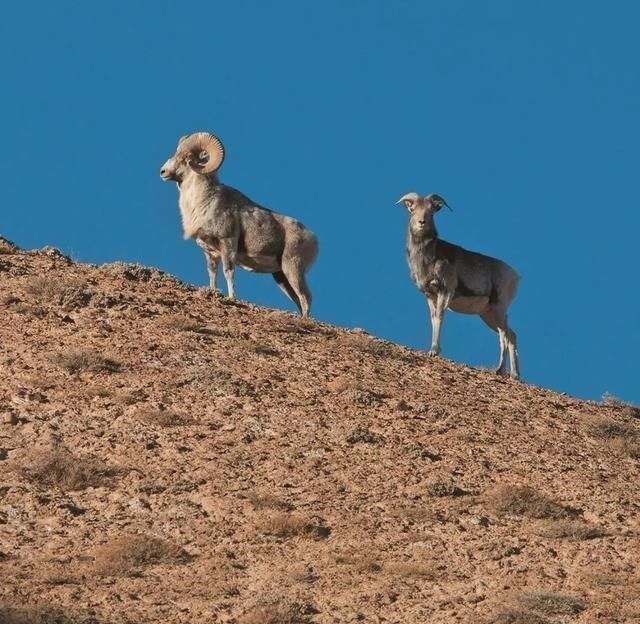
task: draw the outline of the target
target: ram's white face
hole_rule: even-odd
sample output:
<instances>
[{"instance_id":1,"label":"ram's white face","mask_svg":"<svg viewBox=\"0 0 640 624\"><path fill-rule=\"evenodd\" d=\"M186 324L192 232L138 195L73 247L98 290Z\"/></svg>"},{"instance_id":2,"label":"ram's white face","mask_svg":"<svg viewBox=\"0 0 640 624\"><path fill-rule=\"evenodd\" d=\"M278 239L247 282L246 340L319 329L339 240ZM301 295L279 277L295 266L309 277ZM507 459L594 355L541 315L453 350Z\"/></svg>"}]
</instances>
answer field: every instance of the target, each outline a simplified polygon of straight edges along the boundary
<instances>
[{"instance_id":1,"label":"ram's white face","mask_svg":"<svg viewBox=\"0 0 640 624\"><path fill-rule=\"evenodd\" d=\"M177 151L175 155L168 159L161 168L160 175L163 181L168 181L172 180L181 183L187 172L191 170L188 161L187 155L183 152Z\"/></svg>"}]
</instances>

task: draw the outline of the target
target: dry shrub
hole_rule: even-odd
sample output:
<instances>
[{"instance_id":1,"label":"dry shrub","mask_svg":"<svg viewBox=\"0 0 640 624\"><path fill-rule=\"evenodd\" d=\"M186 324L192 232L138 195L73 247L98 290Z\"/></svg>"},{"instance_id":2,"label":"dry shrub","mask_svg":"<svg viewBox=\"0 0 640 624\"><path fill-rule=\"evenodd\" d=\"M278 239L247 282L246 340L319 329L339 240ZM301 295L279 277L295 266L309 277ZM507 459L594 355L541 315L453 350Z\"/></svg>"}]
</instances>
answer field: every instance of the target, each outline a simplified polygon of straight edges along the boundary
<instances>
[{"instance_id":1,"label":"dry shrub","mask_svg":"<svg viewBox=\"0 0 640 624\"><path fill-rule=\"evenodd\" d=\"M538 591L534 592L523 592L510 599L506 605L499 610L493 624L549 624L556 621L556 616L576 616L587 607L583 598L569 594L545 591Z\"/></svg>"},{"instance_id":2,"label":"dry shrub","mask_svg":"<svg viewBox=\"0 0 640 624\"><path fill-rule=\"evenodd\" d=\"M347 390L356 389L360 389L359 382L353 378L344 376L335 377L327 383L327 387L330 392L337 393L345 392Z\"/></svg>"},{"instance_id":3,"label":"dry shrub","mask_svg":"<svg viewBox=\"0 0 640 624\"><path fill-rule=\"evenodd\" d=\"M366 427L358 426L346 437L345 441L351 445L358 443L362 443L378 445L384 444L385 440L382 436L373 432Z\"/></svg>"},{"instance_id":4,"label":"dry shrub","mask_svg":"<svg viewBox=\"0 0 640 624\"><path fill-rule=\"evenodd\" d=\"M513 606L501 608L496 614L495 618L492 620L492 624L552 624L550 620L542 615Z\"/></svg>"},{"instance_id":5,"label":"dry shrub","mask_svg":"<svg viewBox=\"0 0 640 624\"><path fill-rule=\"evenodd\" d=\"M262 492L256 492L249 494L247 498L256 510L267 509L286 511L291 511L294 507L291 503L284 501L273 494Z\"/></svg>"},{"instance_id":6,"label":"dry shrub","mask_svg":"<svg viewBox=\"0 0 640 624\"><path fill-rule=\"evenodd\" d=\"M71 374L76 374L82 371L97 372L117 372L121 370L121 364L114 360L92 351L67 351L53 354L49 356L50 361L64 369Z\"/></svg>"},{"instance_id":7,"label":"dry shrub","mask_svg":"<svg viewBox=\"0 0 640 624\"><path fill-rule=\"evenodd\" d=\"M387 565L384 566L385 572L394 576L406 578L420 578L433 581L437 579L440 575L436 567L431 564L422 564L410 562L400 562Z\"/></svg>"},{"instance_id":8,"label":"dry shrub","mask_svg":"<svg viewBox=\"0 0 640 624\"><path fill-rule=\"evenodd\" d=\"M0 606L0 624L82 624L80 623L87 620L70 616L60 609L56 608L40 607L36 607L18 608L14 607Z\"/></svg>"},{"instance_id":9,"label":"dry shrub","mask_svg":"<svg viewBox=\"0 0 640 624\"><path fill-rule=\"evenodd\" d=\"M289 538L298 536L307 537L314 539L322 539L328 537L330 533L330 529L322 525L311 522L300 516L287 513L275 513L266 517L260 525L262 532L268 535L272 535L281 538Z\"/></svg>"},{"instance_id":10,"label":"dry shrub","mask_svg":"<svg viewBox=\"0 0 640 624\"><path fill-rule=\"evenodd\" d=\"M87 288L86 282L82 279L45 276L40 276L32 278L28 281L25 287L27 294L32 295L41 306L50 304L62 306L67 309L85 306L90 301L92 294Z\"/></svg>"},{"instance_id":11,"label":"dry shrub","mask_svg":"<svg viewBox=\"0 0 640 624\"><path fill-rule=\"evenodd\" d=\"M241 616L237 620L237 624L309 624L311 621L309 616L317 611L313 606L286 599L277 600L259 604L249 609Z\"/></svg>"},{"instance_id":12,"label":"dry shrub","mask_svg":"<svg viewBox=\"0 0 640 624\"><path fill-rule=\"evenodd\" d=\"M504 485L498 487L488 495L487 500L489 506L496 514L520 516L537 519L567 517L576 514L572 510L555 502L532 488L527 486Z\"/></svg>"},{"instance_id":13,"label":"dry shrub","mask_svg":"<svg viewBox=\"0 0 640 624\"><path fill-rule=\"evenodd\" d=\"M112 540L98 549L95 556L95 571L100 575L121 576L130 575L138 569L151 565L160 564L176 564L189 562L190 557L182 548L157 537L145 535L129 535Z\"/></svg>"},{"instance_id":14,"label":"dry shrub","mask_svg":"<svg viewBox=\"0 0 640 624\"><path fill-rule=\"evenodd\" d=\"M360 555L356 556L348 555L339 555L335 557L336 564L350 565L360 572L371 573L376 573L381 571L383 567L381 563L376 558L371 555Z\"/></svg>"},{"instance_id":15,"label":"dry shrub","mask_svg":"<svg viewBox=\"0 0 640 624\"><path fill-rule=\"evenodd\" d=\"M617 438L610 441L609 446L613 451L630 457L634 459L640 459L640 440L632 439L634 440Z\"/></svg>"},{"instance_id":16,"label":"dry shrub","mask_svg":"<svg viewBox=\"0 0 640 624\"><path fill-rule=\"evenodd\" d=\"M605 536L606 532L602 528L591 525L581 520L569 519L561 519L549 522L540 528L539 534L544 537L556 539L569 539L579 541L594 539Z\"/></svg>"},{"instance_id":17,"label":"dry shrub","mask_svg":"<svg viewBox=\"0 0 640 624\"><path fill-rule=\"evenodd\" d=\"M194 420L190 416L182 415L171 410L157 409L141 409L136 412L136 417L143 422L148 424L167 428L172 427L191 425L194 424Z\"/></svg>"},{"instance_id":18,"label":"dry shrub","mask_svg":"<svg viewBox=\"0 0 640 624\"><path fill-rule=\"evenodd\" d=\"M376 356L386 357L396 355L397 346L373 337L363 333L355 332L340 332L338 335L339 342L343 345L360 352Z\"/></svg>"},{"instance_id":19,"label":"dry shrub","mask_svg":"<svg viewBox=\"0 0 640 624\"><path fill-rule=\"evenodd\" d=\"M58 448L53 450L37 452L32 455L29 466L24 467L23 472L29 479L47 487L58 487L64 490L76 491L107 484L113 476L117 474L115 470L106 466L102 460L94 457L76 457L66 449Z\"/></svg>"},{"instance_id":20,"label":"dry shrub","mask_svg":"<svg viewBox=\"0 0 640 624\"><path fill-rule=\"evenodd\" d=\"M0 236L0 254L14 254L19 252L20 248L14 243L8 239L4 237Z\"/></svg>"},{"instance_id":21,"label":"dry shrub","mask_svg":"<svg viewBox=\"0 0 640 624\"><path fill-rule=\"evenodd\" d=\"M427 491L431 496L438 497L456 497L469 495L469 492L455 485L452 481L444 479L439 479L429 483L427 486Z\"/></svg>"},{"instance_id":22,"label":"dry shrub","mask_svg":"<svg viewBox=\"0 0 640 624\"><path fill-rule=\"evenodd\" d=\"M172 315L170 316L162 317L159 321L161 325L169 329L185 332L197 330L201 325L193 319L185 316L177 315Z\"/></svg>"},{"instance_id":23,"label":"dry shrub","mask_svg":"<svg viewBox=\"0 0 640 624\"><path fill-rule=\"evenodd\" d=\"M586 603L582 598L569 594L544 591L528 592L520 594L517 598L519 605L531 611L540 613L547 616L576 615L586 608Z\"/></svg>"},{"instance_id":24,"label":"dry shrub","mask_svg":"<svg viewBox=\"0 0 640 624\"><path fill-rule=\"evenodd\" d=\"M628 424L608 419L602 419L595 422L591 428L591 436L609 439L620 438L638 438L639 432L637 428Z\"/></svg>"}]
</instances>

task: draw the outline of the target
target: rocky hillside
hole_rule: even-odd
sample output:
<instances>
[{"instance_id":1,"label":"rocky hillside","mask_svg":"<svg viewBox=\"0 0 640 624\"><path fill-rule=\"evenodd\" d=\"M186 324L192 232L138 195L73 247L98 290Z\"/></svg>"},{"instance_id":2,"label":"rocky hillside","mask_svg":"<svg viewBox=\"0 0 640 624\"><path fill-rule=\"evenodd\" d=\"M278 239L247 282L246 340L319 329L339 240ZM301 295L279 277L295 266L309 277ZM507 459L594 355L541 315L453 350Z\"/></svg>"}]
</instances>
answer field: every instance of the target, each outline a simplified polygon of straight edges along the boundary
<instances>
[{"instance_id":1,"label":"rocky hillside","mask_svg":"<svg viewBox=\"0 0 640 624\"><path fill-rule=\"evenodd\" d=\"M351 331L199 291L158 270L126 264L98 266L75 264L52 248L27 253L1 240L0 259L0 624L214 623L277 624L362 622L535 624L640 622L639 517L640 420L638 409L615 402L590 403L476 370Z\"/></svg>"}]
</instances>

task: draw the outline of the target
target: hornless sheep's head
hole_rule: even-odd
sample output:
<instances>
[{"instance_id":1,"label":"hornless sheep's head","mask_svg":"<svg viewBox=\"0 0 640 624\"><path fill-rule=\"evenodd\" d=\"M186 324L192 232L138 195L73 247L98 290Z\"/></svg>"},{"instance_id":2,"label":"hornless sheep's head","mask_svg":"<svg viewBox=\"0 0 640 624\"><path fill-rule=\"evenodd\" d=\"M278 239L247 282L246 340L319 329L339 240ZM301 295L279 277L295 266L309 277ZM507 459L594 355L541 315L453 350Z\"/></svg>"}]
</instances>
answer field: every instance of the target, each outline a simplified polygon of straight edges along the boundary
<instances>
[{"instance_id":1,"label":"hornless sheep's head","mask_svg":"<svg viewBox=\"0 0 640 624\"><path fill-rule=\"evenodd\" d=\"M200 175L208 175L216 172L223 163L225 154L223 145L219 139L212 134L205 132L199 132L194 134L182 137L179 142L175 155L168 159L160 171L160 176L164 181L173 180L181 184L187 174L192 171Z\"/></svg>"},{"instance_id":2,"label":"hornless sheep's head","mask_svg":"<svg viewBox=\"0 0 640 624\"><path fill-rule=\"evenodd\" d=\"M417 234L423 233L427 227L430 227L433 220L433 215L445 205L451 209L445 200L440 196L433 193L426 196L422 197L417 193L411 192L400 198L397 203L403 202L405 206L411 215L410 222L410 229Z\"/></svg>"}]
</instances>

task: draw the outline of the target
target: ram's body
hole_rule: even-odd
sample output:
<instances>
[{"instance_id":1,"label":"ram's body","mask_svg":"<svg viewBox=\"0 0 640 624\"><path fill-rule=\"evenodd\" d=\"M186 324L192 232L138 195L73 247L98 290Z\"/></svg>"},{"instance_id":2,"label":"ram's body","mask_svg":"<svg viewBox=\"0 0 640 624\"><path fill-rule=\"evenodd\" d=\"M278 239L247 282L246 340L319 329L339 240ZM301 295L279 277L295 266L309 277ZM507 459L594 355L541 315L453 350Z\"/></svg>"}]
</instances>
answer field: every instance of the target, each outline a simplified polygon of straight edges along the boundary
<instances>
[{"instance_id":1,"label":"ram's body","mask_svg":"<svg viewBox=\"0 0 640 624\"><path fill-rule=\"evenodd\" d=\"M494 331L498 332L500 340L500 359L497 371L502 375L506 370L506 351L510 352L511 376L518 377L519 373L515 332L509 327L507 311L515 296L520 278L514 269L501 260L462 248L439 238L434 221L434 215L445 203L443 199L436 195L421 197L415 193L410 193L401 198L411 213L407 242L407 254L411 275L417 286L427 297L431 314L432 336L431 355L438 355L440 351L440 333L444 313L447 308L460 313L479 315Z\"/></svg>"},{"instance_id":2,"label":"ram's body","mask_svg":"<svg viewBox=\"0 0 640 624\"><path fill-rule=\"evenodd\" d=\"M311 302L311 294L304 276L318 255L317 237L299 221L258 205L241 192L220 183L217 177L216 169L210 172L199 170L190 163L191 153L184 148L182 139L175 155L165 163L161 171L162 179L172 179L178 182L180 196L179 203L185 238L193 238L204 250L207 257L211 288L215 289L218 263L222 260L230 297L235 297L233 271L236 264L248 270L263 273L271 273L280 287L296 304L303 315L308 316Z\"/></svg>"}]
</instances>

